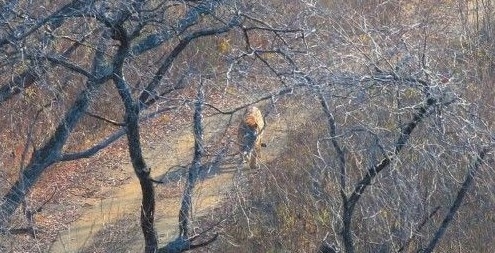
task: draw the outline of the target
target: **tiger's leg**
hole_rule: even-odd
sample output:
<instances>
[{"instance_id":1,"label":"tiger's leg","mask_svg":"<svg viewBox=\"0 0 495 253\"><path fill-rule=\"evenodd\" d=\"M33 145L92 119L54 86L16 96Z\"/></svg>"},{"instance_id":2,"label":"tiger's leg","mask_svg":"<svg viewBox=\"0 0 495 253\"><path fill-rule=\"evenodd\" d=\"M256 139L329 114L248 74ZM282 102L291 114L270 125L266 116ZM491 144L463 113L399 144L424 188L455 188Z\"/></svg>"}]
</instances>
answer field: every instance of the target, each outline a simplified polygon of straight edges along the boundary
<instances>
[{"instance_id":1,"label":"tiger's leg","mask_svg":"<svg viewBox=\"0 0 495 253\"><path fill-rule=\"evenodd\" d=\"M260 135L257 140L255 146L255 153L258 159L261 159L262 158L261 151L262 143L261 139L261 135Z\"/></svg>"},{"instance_id":2,"label":"tiger's leg","mask_svg":"<svg viewBox=\"0 0 495 253\"><path fill-rule=\"evenodd\" d=\"M258 169L258 163L257 159L258 159L256 154L251 154L250 161L250 165L249 165L252 170Z\"/></svg>"},{"instance_id":3,"label":"tiger's leg","mask_svg":"<svg viewBox=\"0 0 495 253\"><path fill-rule=\"evenodd\" d=\"M259 159L261 159L261 141L257 140L257 141L251 155L250 166L251 169L257 169L259 168L259 164L258 163Z\"/></svg>"},{"instance_id":4,"label":"tiger's leg","mask_svg":"<svg viewBox=\"0 0 495 253\"><path fill-rule=\"evenodd\" d=\"M246 126L245 126L241 123L238 130L238 140L240 151L240 164L243 164L248 162L248 154L246 151L246 146L245 148L246 142L246 137L247 135Z\"/></svg>"}]
</instances>

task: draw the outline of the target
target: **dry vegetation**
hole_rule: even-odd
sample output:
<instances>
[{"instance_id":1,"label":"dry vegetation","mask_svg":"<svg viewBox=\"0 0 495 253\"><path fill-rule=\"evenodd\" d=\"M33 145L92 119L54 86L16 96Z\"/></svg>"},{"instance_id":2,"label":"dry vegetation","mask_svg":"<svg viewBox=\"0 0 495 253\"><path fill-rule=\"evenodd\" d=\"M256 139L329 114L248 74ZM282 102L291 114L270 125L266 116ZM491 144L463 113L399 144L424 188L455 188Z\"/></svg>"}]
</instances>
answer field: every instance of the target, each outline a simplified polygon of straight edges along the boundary
<instances>
[{"instance_id":1,"label":"dry vegetation","mask_svg":"<svg viewBox=\"0 0 495 253\"><path fill-rule=\"evenodd\" d=\"M123 125L131 128L130 108L139 108L141 142L147 155L176 157L181 164L159 164L150 175L139 177L148 168L133 166L141 182L157 178L174 165L192 169L193 145L180 155L173 152L174 146L162 145L191 125L201 86L206 94L204 112L208 123L213 117L234 123L244 106L255 102L266 113L267 131L264 135L267 157L259 170L241 172L234 169L236 148L229 150L216 172L233 175L223 186L231 189L220 204L214 203L189 223L183 238L189 240L202 231L200 241L214 234L220 235L212 244L194 250L201 252L316 252L329 245L342 252L490 252L495 248L492 236L495 232L495 177L493 153L495 138L495 6L494 0L374 1L235 1L219 4L206 12L202 4L215 1L147 1L143 10L134 0L130 10L126 1L96 1L92 4L59 0L32 6L29 1L1 1L5 8L0 21L0 195L0 252L47 252L59 233L95 205L93 200L108 198L113 189L136 179L132 170L123 171L123 163L131 164ZM124 252L143 241L137 213L126 215L100 229L80 252ZM222 148L233 145L234 128L226 122L207 126L202 164L212 161ZM173 198L179 203L189 183L185 173L178 183L156 186L156 201ZM88 158L66 161L60 157L93 147L119 131L123 137ZM81 117L73 125L61 123L86 90L90 95ZM17 182L21 186L26 178L35 182L23 191L22 202L7 198ZM58 23L58 17L45 18L71 2L79 14L65 9L66 21ZM69 129L66 139L60 143L51 142L58 129ZM126 41L119 28L127 31L132 53L122 54ZM206 191L223 183L209 181L200 186ZM156 219L164 218L169 209L157 207ZM39 176L30 179L37 164L45 166ZM122 90L129 91L132 101L125 99ZM14 213L9 214L10 202L17 206ZM178 49L187 38L193 38L184 48ZM205 11L201 14L188 16L192 11Z\"/></svg>"}]
</instances>

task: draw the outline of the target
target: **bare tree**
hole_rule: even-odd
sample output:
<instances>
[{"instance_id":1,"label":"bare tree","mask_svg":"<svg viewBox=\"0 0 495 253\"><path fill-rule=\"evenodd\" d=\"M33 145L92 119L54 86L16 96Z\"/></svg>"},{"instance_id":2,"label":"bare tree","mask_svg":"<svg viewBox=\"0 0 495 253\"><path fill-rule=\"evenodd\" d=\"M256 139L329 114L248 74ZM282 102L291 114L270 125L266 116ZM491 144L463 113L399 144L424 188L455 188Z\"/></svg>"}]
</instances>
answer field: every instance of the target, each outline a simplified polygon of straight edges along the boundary
<instances>
[{"instance_id":1,"label":"bare tree","mask_svg":"<svg viewBox=\"0 0 495 253\"><path fill-rule=\"evenodd\" d=\"M493 152L493 120L489 113L493 95L484 83L494 78L477 68L478 64L461 63L458 57L465 48L455 42L464 35L457 29L466 23L459 25L454 3L403 4L397 1L376 1L361 5L355 1L345 3L337 2L320 3L303 10L313 15L301 15L299 21L305 24L314 24L315 30L308 28L304 42L309 49L304 57L280 51L285 56L283 64L265 61L274 75L291 87L301 83L306 89L296 90L302 106L306 105L314 115L303 129L302 137L296 136L295 146L301 142L314 152L308 154L295 147L283 156L293 158L292 165L283 158L267 165L266 174L289 184L281 186L254 182L256 189L265 194L262 199L251 193L253 209L263 209L268 211L262 214L239 211L241 217L246 216L251 227L256 226L260 234L254 239L270 245L269 249L300 249L308 237L315 238L314 234L304 234L304 225L289 232L282 229L299 223L313 223L324 242L322 248L330 242L346 252L431 251L435 249L447 250L454 247L454 240L439 243L450 226L452 234L477 232L469 221L454 219L463 209L466 194L476 180L484 182L477 190L488 194L493 182L477 175L493 175L490 156ZM299 239L300 244L291 248L286 240L270 238L262 232L279 229L284 238L289 233ZM483 100L474 99L473 94L484 91ZM316 111L313 98L317 98L322 111ZM281 204L261 204L263 198ZM480 213L488 212L491 202ZM271 223L267 216L277 221ZM262 175L258 181L266 181Z\"/></svg>"},{"instance_id":2,"label":"bare tree","mask_svg":"<svg viewBox=\"0 0 495 253\"><path fill-rule=\"evenodd\" d=\"M150 117L184 103L174 99L167 100L167 96L188 86L181 77L188 76L192 63L186 63L185 67L174 68L174 63L178 62L187 49L202 39L220 35L237 29L242 32L240 42L246 46L247 54L261 53L252 48L256 30L271 29L275 33L292 32L273 28L263 21L252 19L249 15L249 6L242 2L204 1L113 1L74 1L54 1L30 8L25 7L30 4L25 1L14 1L2 7L0 39L2 75L0 81L0 105L10 112L16 112L19 100L30 98L24 108L35 108L41 104L46 108L35 124L44 126L32 135L32 153L25 158L29 161L11 185L2 184L2 201L0 206L1 228L4 232L12 231L9 224L13 215L39 179L47 169L58 163L90 157L126 134L130 157L136 175L140 182L143 195L141 215L141 224L146 243L146 253L158 250L156 234L153 225L155 203L150 169L142 156L139 124L144 118L141 113L147 109ZM76 143L82 140L75 137L78 133L93 132L86 124L88 120L110 125L102 128L95 134L97 141L82 149ZM189 241L187 220L184 215L188 212L191 193L186 191L181 219L181 234L179 238ZM9 114L14 120L9 127L5 121L4 129L12 129L14 125L23 126L25 117L30 117L28 111L24 114ZM99 106L112 105L119 96L123 106ZM254 23L263 24L263 29L250 26ZM113 83L116 93L111 93L109 83ZM182 246L179 251L190 249L192 245ZM156 111L148 110L159 101ZM190 191L194 186L194 178L190 183Z\"/></svg>"},{"instance_id":3,"label":"bare tree","mask_svg":"<svg viewBox=\"0 0 495 253\"><path fill-rule=\"evenodd\" d=\"M464 210L477 210L477 206L468 206L469 190L489 196L494 183L491 157L494 143L493 90L491 86L494 79L493 1L449 1L433 2L373 1L364 4L360 1L267 1L263 2L206 0L194 1L106 1L56 0L32 6L30 1L4 1L0 18L0 90L1 179L0 230L12 233L11 219L44 173L63 162L91 157L126 134L130 158L143 195L140 217L147 252L181 252L213 242L217 233L197 243L198 235L191 234L193 192L200 172L223 161L223 154L206 163L202 119L204 106L225 114L233 114L245 105L276 99L282 96L296 107L307 107L311 126L297 130L311 137L298 139L286 147L295 162L276 160L262 172L273 173L281 165L284 184L273 183L278 177L266 176L255 182L270 190L252 191L251 201L238 201L260 205L261 217L276 216L275 231L282 233L284 221L292 226L306 214L306 223L317 227L311 243L323 251L341 249L346 252L451 250L452 244L441 242L455 225L467 234L473 226L453 218ZM154 181L142 151L142 125L145 120L173 109L182 112L194 103L195 148L179 213L179 236L173 241L160 248L154 225L155 206ZM190 84L206 73L222 84L196 87ZM261 240L278 240L275 249L283 248L282 235L252 237ZM206 102L205 88L215 92L217 100ZM253 226L246 206L241 206L239 213ZM493 201L486 200L478 213L493 209ZM293 251L303 248L299 243L310 241L293 239ZM24 208L25 216L33 217L35 209ZM280 197L283 204L271 200L269 193ZM262 228L273 224L260 222Z\"/></svg>"}]
</instances>

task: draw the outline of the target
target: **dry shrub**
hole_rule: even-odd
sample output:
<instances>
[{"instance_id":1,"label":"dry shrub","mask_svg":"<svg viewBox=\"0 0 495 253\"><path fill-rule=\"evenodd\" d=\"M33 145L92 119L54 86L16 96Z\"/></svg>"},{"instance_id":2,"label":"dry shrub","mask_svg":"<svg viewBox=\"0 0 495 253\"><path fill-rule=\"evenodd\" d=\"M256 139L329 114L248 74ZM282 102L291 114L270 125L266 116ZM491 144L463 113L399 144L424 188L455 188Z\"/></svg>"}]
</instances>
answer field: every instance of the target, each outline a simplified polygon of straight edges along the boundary
<instances>
[{"instance_id":1,"label":"dry shrub","mask_svg":"<svg viewBox=\"0 0 495 253\"><path fill-rule=\"evenodd\" d=\"M255 172L249 171L246 183L239 183L241 188L242 203L234 198L229 202L235 206L234 210L228 210L235 214L223 225L226 240L222 240L216 247L221 248L223 252L315 252L327 232L330 216L320 200L323 196L314 189L314 174L311 170L313 165L312 156L316 151L315 143L319 138L324 129L321 125L315 124L319 120L309 120L296 128L289 128L286 149L278 158L263 165L261 169ZM313 115L310 119L316 119L320 115Z\"/></svg>"}]
</instances>

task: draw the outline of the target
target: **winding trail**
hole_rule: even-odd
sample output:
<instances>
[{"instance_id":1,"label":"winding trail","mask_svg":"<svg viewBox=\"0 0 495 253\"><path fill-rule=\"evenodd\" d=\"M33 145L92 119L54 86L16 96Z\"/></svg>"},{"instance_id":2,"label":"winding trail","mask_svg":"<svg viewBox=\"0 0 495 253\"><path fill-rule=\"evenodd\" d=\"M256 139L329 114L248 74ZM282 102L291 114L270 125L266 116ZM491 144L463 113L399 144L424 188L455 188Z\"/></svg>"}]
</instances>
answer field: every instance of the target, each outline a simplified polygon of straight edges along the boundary
<instances>
[{"instance_id":1,"label":"winding trail","mask_svg":"<svg viewBox=\"0 0 495 253\"><path fill-rule=\"evenodd\" d=\"M105 194L107 199L87 199L88 208L78 220L70 224L67 229L59 233L57 239L50 248L50 252L56 253L63 252L92 252L88 247L94 242L98 233L124 217L136 217L131 221L138 227L141 196L139 182L134 176L131 164L127 162L124 171L132 177L128 182ZM143 152L147 162L152 168L153 178L159 178L166 174L169 167L180 164L184 165L190 163L194 141L190 124L180 128L181 130L166 135L158 141L154 140L154 145L150 146L144 141ZM209 211L221 204L224 196L232 189L236 165L232 164L224 164L216 171L209 174L197 184L193 198L194 204L193 208L195 217L207 215ZM287 132L288 127L294 128L306 121L311 114L306 113L294 118L290 115L276 115L267 119L268 124L265 130L264 139L268 146L263 152L263 162L269 162L283 152L287 142ZM160 245L174 239L178 233L178 213L182 192L171 193L157 193L156 216L155 223L158 234ZM219 115L204 118L205 139L207 143L223 135L228 122L228 116ZM127 252L142 252L144 248L143 234L137 233L131 245L127 245ZM180 173L175 173L176 177L171 177L169 185L180 181ZM160 192L162 186L157 186L157 192Z\"/></svg>"}]
</instances>

